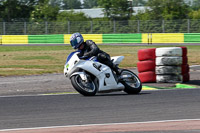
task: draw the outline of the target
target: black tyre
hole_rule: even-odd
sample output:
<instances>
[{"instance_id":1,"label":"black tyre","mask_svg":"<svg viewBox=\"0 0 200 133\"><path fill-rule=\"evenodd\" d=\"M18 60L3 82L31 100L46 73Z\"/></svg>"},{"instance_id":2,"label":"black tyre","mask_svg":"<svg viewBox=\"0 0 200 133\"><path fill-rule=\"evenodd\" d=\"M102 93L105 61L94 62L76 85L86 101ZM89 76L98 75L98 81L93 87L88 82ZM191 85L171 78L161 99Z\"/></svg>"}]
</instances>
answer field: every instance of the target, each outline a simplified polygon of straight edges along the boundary
<instances>
[{"instance_id":1,"label":"black tyre","mask_svg":"<svg viewBox=\"0 0 200 133\"><path fill-rule=\"evenodd\" d=\"M76 76L72 76L71 79L72 86L81 94L85 96L94 96L96 94L97 90L96 84L92 80L88 79L87 82L82 80L80 76L81 75L74 75Z\"/></svg>"},{"instance_id":2,"label":"black tyre","mask_svg":"<svg viewBox=\"0 0 200 133\"><path fill-rule=\"evenodd\" d=\"M142 84L140 80L137 75L133 73L133 72L129 70L123 69L121 72L120 76L125 78L122 78L121 82L125 87L124 91L129 94L136 94L140 93L140 92L142 88Z\"/></svg>"}]
</instances>

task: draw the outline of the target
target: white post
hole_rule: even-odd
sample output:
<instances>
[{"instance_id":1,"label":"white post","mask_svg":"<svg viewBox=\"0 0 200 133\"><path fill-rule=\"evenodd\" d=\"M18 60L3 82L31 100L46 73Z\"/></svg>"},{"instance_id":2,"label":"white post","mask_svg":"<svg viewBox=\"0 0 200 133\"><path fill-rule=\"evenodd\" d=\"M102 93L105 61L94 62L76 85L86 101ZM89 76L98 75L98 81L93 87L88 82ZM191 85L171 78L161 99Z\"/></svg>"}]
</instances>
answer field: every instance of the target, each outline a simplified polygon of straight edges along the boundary
<instances>
[{"instance_id":1,"label":"white post","mask_svg":"<svg viewBox=\"0 0 200 133\"><path fill-rule=\"evenodd\" d=\"M165 32L165 22L166 21L162 20L162 28L164 34Z\"/></svg>"},{"instance_id":2,"label":"white post","mask_svg":"<svg viewBox=\"0 0 200 133\"><path fill-rule=\"evenodd\" d=\"M140 32L140 20L138 20L138 30L137 28L139 34Z\"/></svg>"},{"instance_id":3,"label":"white post","mask_svg":"<svg viewBox=\"0 0 200 133\"><path fill-rule=\"evenodd\" d=\"M115 34L116 30L116 23L114 19L113 24L114 22L113 27L113 31Z\"/></svg>"},{"instance_id":4,"label":"white post","mask_svg":"<svg viewBox=\"0 0 200 133\"><path fill-rule=\"evenodd\" d=\"M27 29L26 22L24 22L24 35L28 34L27 33Z\"/></svg>"},{"instance_id":5,"label":"white post","mask_svg":"<svg viewBox=\"0 0 200 133\"><path fill-rule=\"evenodd\" d=\"M68 34L70 34L70 21L68 21Z\"/></svg>"},{"instance_id":6,"label":"white post","mask_svg":"<svg viewBox=\"0 0 200 133\"><path fill-rule=\"evenodd\" d=\"M48 34L48 22L46 20L45 25L45 34Z\"/></svg>"},{"instance_id":7,"label":"white post","mask_svg":"<svg viewBox=\"0 0 200 133\"><path fill-rule=\"evenodd\" d=\"M190 33L190 19L188 19L188 33Z\"/></svg>"},{"instance_id":8,"label":"white post","mask_svg":"<svg viewBox=\"0 0 200 133\"><path fill-rule=\"evenodd\" d=\"M93 21L91 21L91 35L93 32Z\"/></svg>"},{"instance_id":9,"label":"white post","mask_svg":"<svg viewBox=\"0 0 200 133\"><path fill-rule=\"evenodd\" d=\"M6 35L6 22L3 22L3 34Z\"/></svg>"}]
</instances>

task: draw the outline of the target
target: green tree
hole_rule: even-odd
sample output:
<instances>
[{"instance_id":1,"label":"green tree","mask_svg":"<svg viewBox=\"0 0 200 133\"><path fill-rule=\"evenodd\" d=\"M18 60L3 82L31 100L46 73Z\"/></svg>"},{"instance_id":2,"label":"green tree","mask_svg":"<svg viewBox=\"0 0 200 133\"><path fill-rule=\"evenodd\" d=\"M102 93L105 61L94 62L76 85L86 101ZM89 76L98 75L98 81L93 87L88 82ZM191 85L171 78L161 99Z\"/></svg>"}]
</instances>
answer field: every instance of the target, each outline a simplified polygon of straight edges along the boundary
<instances>
[{"instance_id":1,"label":"green tree","mask_svg":"<svg viewBox=\"0 0 200 133\"><path fill-rule=\"evenodd\" d=\"M189 13L190 19L200 19L200 9L198 10L194 10Z\"/></svg>"},{"instance_id":2,"label":"green tree","mask_svg":"<svg viewBox=\"0 0 200 133\"><path fill-rule=\"evenodd\" d=\"M138 18L144 20L149 20L147 19L154 20L165 20L182 19L186 19L188 18L188 14L190 10L188 5L183 1L185 0L149 0L147 4L148 8L145 13L139 13Z\"/></svg>"},{"instance_id":3,"label":"green tree","mask_svg":"<svg viewBox=\"0 0 200 133\"><path fill-rule=\"evenodd\" d=\"M52 6L49 4L49 0L40 0L38 4L34 7L34 9L31 13L31 20L36 21L52 21L56 20L57 14L58 16L59 8L58 6L54 7L56 6Z\"/></svg>"},{"instance_id":4,"label":"green tree","mask_svg":"<svg viewBox=\"0 0 200 133\"><path fill-rule=\"evenodd\" d=\"M62 21L60 22L67 21L86 21L90 19L86 16L85 15L84 13L80 12L76 13L72 10L73 11L64 11L58 14L57 16L57 20L58 22Z\"/></svg>"},{"instance_id":5,"label":"green tree","mask_svg":"<svg viewBox=\"0 0 200 133\"><path fill-rule=\"evenodd\" d=\"M98 0L98 2L99 6L104 8L103 12L104 10L104 14L106 17L110 17L111 13L110 12L112 5L112 1L110 0Z\"/></svg>"},{"instance_id":6,"label":"green tree","mask_svg":"<svg viewBox=\"0 0 200 133\"><path fill-rule=\"evenodd\" d=\"M193 0L192 5L192 9L195 10L199 10L200 8L200 1L198 0Z\"/></svg>"},{"instance_id":7,"label":"green tree","mask_svg":"<svg viewBox=\"0 0 200 133\"><path fill-rule=\"evenodd\" d=\"M1 18L2 18L6 21L14 21L24 18L29 18L30 16L30 12L34 9L33 7L35 3L35 1L33 0L1 0L0 3L0 14Z\"/></svg>"},{"instance_id":8,"label":"green tree","mask_svg":"<svg viewBox=\"0 0 200 133\"><path fill-rule=\"evenodd\" d=\"M81 12L77 12L77 13L72 10L73 11L64 11L58 14L57 18L57 22L61 22L62 28L58 29L54 29L57 30L59 30L59 32L62 31L65 33L71 33L75 32L88 33L88 31L91 31L91 25L90 21L87 20L91 20L86 16L85 15L85 14ZM71 25L70 26L70 27L67 26ZM70 28L70 32L69 30Z\"/></svg>"},{"instance_id":9,"label":"green tree","mask_svg":"<svg viewBox=\"0 0 200 133\"><path fill-rule=\"evenodd\" d=\"M129 1L125 0L99 0L98 3L102 8L104 8L104 10L103 10L105 15L110 18L115 19L128 19L130 15L131 12L132 14L132 8L130 8L131 6Z\"/></svg>"},{"instance_id":10,"label":"green tree","mask_svg":"<svg viewBox=\"0 0 200 133\"><path fill-rule=\"evenodd\" d=\"M84 0L83 7L87 9L94 8L92 7L97 7L98 5L98 0Z\"/></svg>"},{"instance_id":11,"label":"green tree","mask_svg":"<svg viewBox=\"0 0 200 133\"><path fill-rule=\"evenodd\" d=\"M62 0L50 0L49 3L51 6L55 7L59 7L61 10L62 6Z\"/></svg>"},{"instance_id":12,"label":"green tree","mask_svg":"<svg viewBox=\"0 0 200 133\"><path fill-rule=\"evenodd\" d=\"M63 0L63 4L62 8L66 10L67 9L81 9L82 4L81 4L80 0Z\"/></svg>"},{"instance_id":13,"label":"green tree","mask_svg":"<svg viewBox=\"0 0 200 133\"><path fill-rule=\"evenodd\" d=\"M134 7L141 6L145 6L146 2L145 0L132 0L133 6Z\"/></svg>"}]
</instances>

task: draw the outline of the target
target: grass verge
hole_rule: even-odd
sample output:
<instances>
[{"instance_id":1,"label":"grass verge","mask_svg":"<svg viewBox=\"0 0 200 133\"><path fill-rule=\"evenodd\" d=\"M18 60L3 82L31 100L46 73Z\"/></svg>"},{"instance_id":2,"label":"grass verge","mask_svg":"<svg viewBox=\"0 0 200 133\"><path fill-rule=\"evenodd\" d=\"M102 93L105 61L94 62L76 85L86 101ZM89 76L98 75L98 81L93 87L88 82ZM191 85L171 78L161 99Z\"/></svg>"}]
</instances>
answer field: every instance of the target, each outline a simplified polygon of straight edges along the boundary
<instances>
[{"instance_id":1,"label":"grass verge","mask_svg":"<svg viewBox=\"0 0 200 133\"><path fill-rule=\"evenodd\" d=\"M63 71L63 67L65 63L67 55L73 51L75 51L70 47L72 46L0 46L0 76L24 75L35 75L49 73L62 73ZM164 47L162 46L119 46L103 45L99 45L100 49L103 50L108 53L112 56L117 56L121 55L125 56L125 58L120 66L121 67L126 67L124 68L132 67L136 67L136 65L138 61L137 57L137 53L139 49L153 48L160 47ZM189 65L199 65L200 63L200 46L187 46L188 50L188 59ZM171 46L166 46L169 47L173 47Z\"/></svg>"}]
</instances>

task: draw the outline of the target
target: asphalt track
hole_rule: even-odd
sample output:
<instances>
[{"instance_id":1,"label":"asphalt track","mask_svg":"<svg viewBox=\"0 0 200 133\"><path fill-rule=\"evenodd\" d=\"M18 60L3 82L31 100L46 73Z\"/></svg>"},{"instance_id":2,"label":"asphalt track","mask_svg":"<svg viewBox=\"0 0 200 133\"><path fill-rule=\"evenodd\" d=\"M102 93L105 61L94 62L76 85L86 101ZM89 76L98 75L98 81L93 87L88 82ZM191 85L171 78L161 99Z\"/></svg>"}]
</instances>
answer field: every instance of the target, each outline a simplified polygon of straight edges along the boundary
<instances>
[{"instance_id":1,"label":"asphalt track","mask_svg":"<svg viewBox=\"0 0 200 133\"><path fill-rule=\"evenodd\" d=\"M37 94L64 92L62 91L74 92L68 80L65 81L63 75L58 74L54 74L52 78L51 75L11 77L0 77L0 132L5 133L51 133L59 132L74 133L94 133L98 132L115 133L175 133L200 133L200 88L192 89L167 90L143 91L138 95L128 95L122 92L107 94L103 94L93 97L84 97L78 94L52 95L39 95ZM188 84L195 85L200 85L199 68L191 71L191 80ZM156 86L160 86L157 83Z\"/></svg>"},{"instance_id":2,"label":"asphalt track","mask_svg":"<svg viewBox=\"0 0 200 133\"><path fill-rule=\"evenodd\" d=\"M56 94L71 93L75 92L75 91L72 86L70 80L67 78L62 74L44 74L46 75L42 75L22 76L14 76L4 77L0 77L0 96L9 96L24 95L43 94ZM200 88L200 66L198 65L196 66L190 66L190 81L185 84L196 86L198 87L196 88ZM173 83L144 83L143 85L154 87L162 87L166 88L169 87L173 87L177 84ZM129 69L137 74L138 73L136 68Z\"/></svg>"},{"instance_id":3,"label":"asphalt track","mask_svg":"<svg viewBox=\"0 0 200 133\"><path fill-rule=\"evenodd\" d=\"M138 95L128 95L122 92L107 94L103 94L93 97L84 97L78 94L70 94L60 95L64 92L70 93L74 91L69 81L61 74L49 74L45 75L22 76L4 77L0 77L0 132L5 133L47 133L51 132L53 133L57 132L78 133L78 132L85 133L105 132L108 133L147 133L200 133L200 88L192 89L165 90L143 91ZM199 66L191 66L191 80L187 84L200 86ZM161 87L174 86L174 84L160 84L154 83L146 85ZM51 93L59 95L41 95L42 94L53 94ZM131 70L136 72L136 69Z\"/></svg>"},{"instance_id":4,"label":"asphalt track","mask_svg":"<svg viewBox=\"0 0 200 133\"><path fill-rule=\"evenodd\" d=\"M166 131L163 133L168 133L167 130L171 133L178 133L177 131L191 132L200 133L200 89L183 89L179 90L171 90L149 91L143 91L138 95L128 95L122 92L109 94L102 94L92 97L85 97L78 94L57 95L33 96L14 96L0 97L0 132L13 132L18 133L26 132L31 133L31 130L45 133L51 131L57 132L59 128L39 128L35 128L35 127L69 126L65 129L62 127L62 131L68 132L72 132L76 131L80 128L79 132L86 131L88 133L96 131L102 132L102 128L108 126L104 131L111 132L115 131L121 133L121 132L126 133L136 131L140 133L148 131L156 131L154 132ZM69 125L101 124L102 124L107 123L125 123L123 124L115 125L115 127L109 127L114 124L100 125L92 129L91 126L79 127L81 126L70 127ZM148 121L162 121L162 122L149 126L154 122L144 123ZM175 122L181 119L191 119L189 120L185 121ZM167 122L162 120L176 120ZM132 126L130 126L127 122L132 122ZM20 128L30 128L25 130ZM14 130L4 130L6 129L16 129ZM139 130L135 129L137 126ZM158 129L151 129L156 127ZM84 129L82 128L91 128L89 129ZM145 122L143 123L137 123L139 122ZM120 130L113 130L118 129Z\"/></svg>"}]
</instances>

